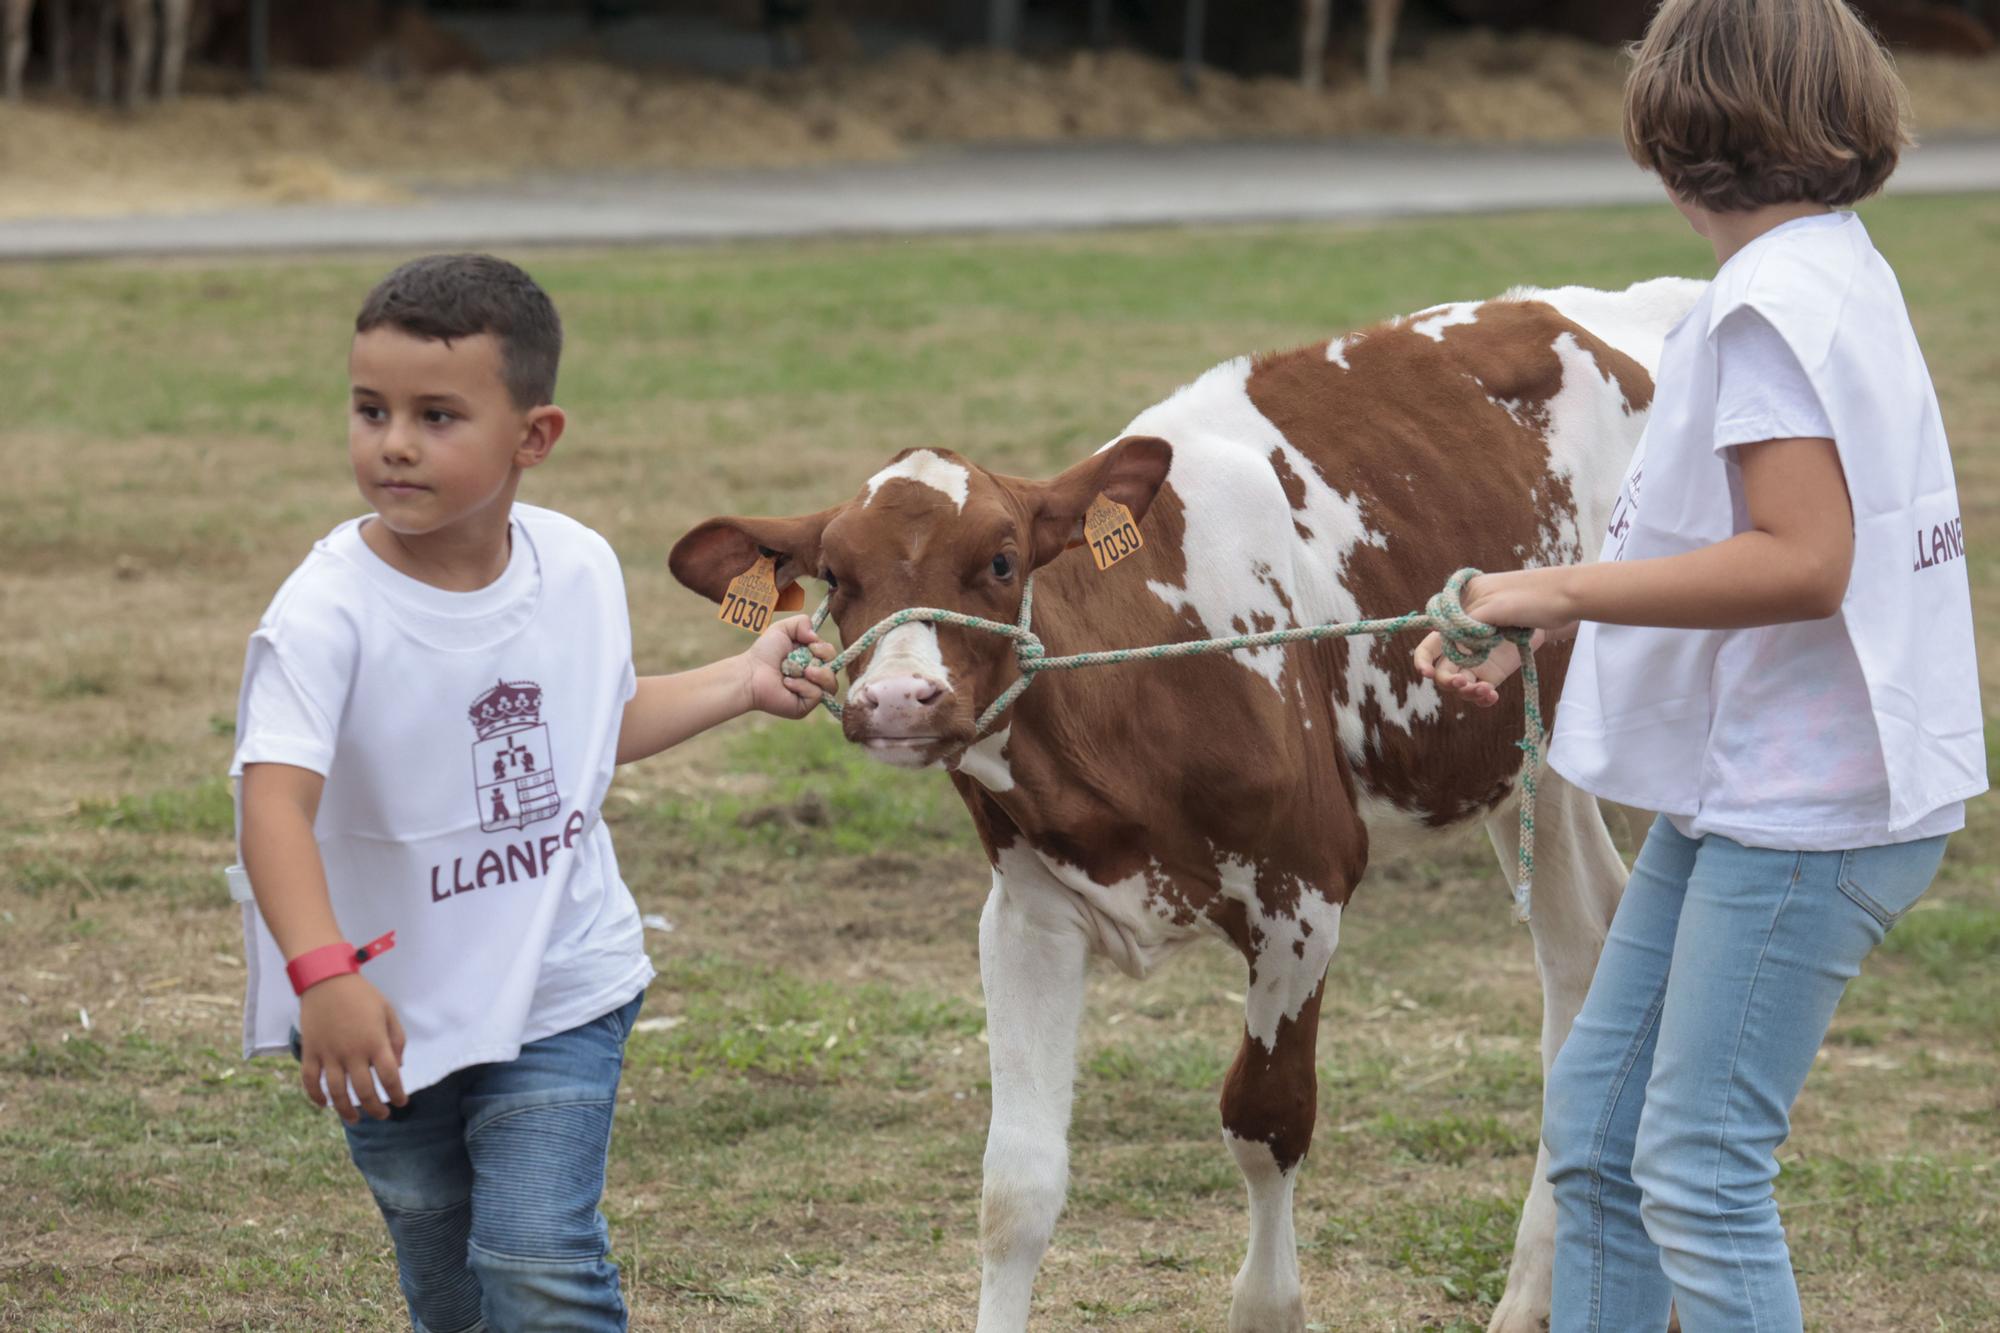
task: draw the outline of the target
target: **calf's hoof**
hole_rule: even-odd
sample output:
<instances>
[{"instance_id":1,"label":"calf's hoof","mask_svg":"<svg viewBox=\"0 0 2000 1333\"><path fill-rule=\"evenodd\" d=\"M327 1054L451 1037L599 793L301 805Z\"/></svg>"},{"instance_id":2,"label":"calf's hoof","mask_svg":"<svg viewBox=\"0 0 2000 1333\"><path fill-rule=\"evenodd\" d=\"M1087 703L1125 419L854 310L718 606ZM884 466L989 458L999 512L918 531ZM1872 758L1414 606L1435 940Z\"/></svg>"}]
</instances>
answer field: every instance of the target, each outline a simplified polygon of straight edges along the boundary
<instances>
[{"instance_id":1,"label":"calf's hoof","mask_svg":"<svg viewBox=\"0 0 2000 1333\"><path fill-rule=\"evenodd\" d=\"M1306 1318L1302 1298L1294 1295L1289 1301L1276 1301L1239 1297L1232 1302L1228 1324L1228 1333L1306 1333Z\"/></svg>"},{"instance_id":2,"label":"calf's hoof","mask_svg":"<svg viewBox=\"0 0 2000 1333\"><path fill-rule=\"evenodd\" d=\"M1488 1326L1488 1333L1542 1333L1550 1327L1550 1309L1547 1302L1517 1297L1510 1293L1498 1305Z\"/></svg>"}]
</instances>

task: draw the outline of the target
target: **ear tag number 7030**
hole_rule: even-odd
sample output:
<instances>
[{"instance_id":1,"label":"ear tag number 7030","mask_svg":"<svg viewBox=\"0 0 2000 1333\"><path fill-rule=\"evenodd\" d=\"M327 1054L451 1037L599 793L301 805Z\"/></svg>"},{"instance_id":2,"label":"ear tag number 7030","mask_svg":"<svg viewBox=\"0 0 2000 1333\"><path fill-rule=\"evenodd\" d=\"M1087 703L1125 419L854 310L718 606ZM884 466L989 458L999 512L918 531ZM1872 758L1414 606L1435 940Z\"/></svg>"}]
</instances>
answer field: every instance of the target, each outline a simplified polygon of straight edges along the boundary
<instances>
[{"instance_id":1,"label":"ear tag number 7030","mask_svg":"<svg viewBox=\"0 0 2000 1333\"><path fill-rule=\"evenodd\" d=\"M731 581L726 590L718 612L718 619L753 633L761 633L769 624L773 610L799 610L803 604L803 593L795 582L780 591L775 584L775 557L767 554L759 557L751 567Z\"/></svg>"},{"instance_id":2,"label":"ear tag number 7030","mask_svg":"<svg viewBox=\"0 0 2000 1333\"><path fill-rule=\"evenodd\" d=\"M1128 507L1100 493L1093 501L1084 518L1085 539L1098 570L1103 571L1141 549L1143 543L1135 521Z\"/></svg>"}]
</instances>

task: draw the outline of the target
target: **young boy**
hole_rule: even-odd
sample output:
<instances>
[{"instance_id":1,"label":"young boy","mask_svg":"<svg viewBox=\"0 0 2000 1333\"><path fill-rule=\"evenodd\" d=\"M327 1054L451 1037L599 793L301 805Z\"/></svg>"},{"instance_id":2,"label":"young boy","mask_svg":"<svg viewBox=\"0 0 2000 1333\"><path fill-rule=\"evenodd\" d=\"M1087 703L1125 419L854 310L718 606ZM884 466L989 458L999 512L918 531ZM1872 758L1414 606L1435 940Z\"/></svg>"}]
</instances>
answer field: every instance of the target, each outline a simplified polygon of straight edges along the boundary
<instances>
[{"instance_id":1,"label":"young boy","mask_svg":"<svg viewBox=\"0 0 2000 1333\"><path fill-rule=\"evenodd\" d=\"M1987 788L1979 681L1958 499L1940 409L1893 272L1848 206L1881 188L1902 148L1904 95L1887 55L1841 0L1664 0L1638 50L1626 102L1626 144L1714 249L1718 271L1706 294L1665 340L1651 412L1598 564L1506 572L1467 585L1465 611L1487 622L1578 635L1549 763L1596 795L1660 812L1639 854L1586 1000L1548 1078L1544 1127L1558 1212L1552 1328L1558 1333L1661 1331L1672 1304L1686 1330L1799 1331L1803 1316L1772 1188L1791 1113L1848 980L1930 883L1967 801ZM1416 661L1449 694L1488 707L1517 656L1468 672L1441 660L1433 637Z\"/></svg>"},{"instance_id":2,"label":"young boy","mask_svg":"<svg viewBox=\"0 0 2000 1333\"><path fill-rule=\"evenodd\" d=\"M340 1113L352 1157L387 1221L414 1327L427 1332L624 1329L626 1314L599 1207L624 1045L653 972L600 808L614 769L751 709L802 718L834 683L823 667L787 681L778 666L797 643L830 657L802 616L771 626L745 654L676 676L635 678L620 562L600 535L559 513L514 502L522 472L546 461L566 423L553 399L562 330L551 300L519 267L485 255L419 258L388 275L363 303L350 351L349 456L358 488L375 513L336 526L281 587L248 644L234 758L242 867L231 869L232 893L246 901L246 1055L293 1049L307 1098Z\"/></svg>"}]
</instances>

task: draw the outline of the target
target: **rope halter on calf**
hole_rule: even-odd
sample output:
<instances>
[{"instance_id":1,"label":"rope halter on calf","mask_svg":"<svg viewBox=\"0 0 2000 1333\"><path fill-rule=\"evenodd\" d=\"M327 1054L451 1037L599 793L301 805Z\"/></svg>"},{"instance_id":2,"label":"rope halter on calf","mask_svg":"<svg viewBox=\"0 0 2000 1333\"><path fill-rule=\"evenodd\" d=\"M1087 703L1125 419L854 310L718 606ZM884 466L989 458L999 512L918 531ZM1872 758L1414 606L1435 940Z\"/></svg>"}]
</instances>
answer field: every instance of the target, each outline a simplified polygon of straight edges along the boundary
<instances>
[{"instance_id":1,"label":"rope halter on calf","mask_svg":"<svg viewBox=\"0 0 2000 1333\"><path fill-rule=\"evenodd\" d=\"M1481 571L1460 569L1422 610L1390 618L1330 623L1212 639L1048 657L1042 641L1031 630L1034 576L1025 580L1019 617L1012 625L938 608L910 607L885 617L824 664L837 675L894 629L909 623L930 623L992 633L1012 641L1021 675L979 716L974 739L987 736L1000 716L1044 672L1249 650L1268 646L1365 636L1387 637L1412 629L1435 630L1442 636L1445 655L1456 665L1471 668L1484 663L1502 640L1514 643L1520 653L1524 703L1524 738L1516 744L1524 753L1521 781L1517 882L1514 891L1516 920L1529 920L1533 868L1534 802L1544 740L1537 669L1531 646L1531 630L1492 627L1465 614L1461 599L1463 587ZM783 674L798 679L815 660L808 649L798 647L784 659ZM824 623L830 603L823 602L811 619L816 630ZM821 701L837 717L844 707L829 693Z\"/></svg>"}]
</instances>

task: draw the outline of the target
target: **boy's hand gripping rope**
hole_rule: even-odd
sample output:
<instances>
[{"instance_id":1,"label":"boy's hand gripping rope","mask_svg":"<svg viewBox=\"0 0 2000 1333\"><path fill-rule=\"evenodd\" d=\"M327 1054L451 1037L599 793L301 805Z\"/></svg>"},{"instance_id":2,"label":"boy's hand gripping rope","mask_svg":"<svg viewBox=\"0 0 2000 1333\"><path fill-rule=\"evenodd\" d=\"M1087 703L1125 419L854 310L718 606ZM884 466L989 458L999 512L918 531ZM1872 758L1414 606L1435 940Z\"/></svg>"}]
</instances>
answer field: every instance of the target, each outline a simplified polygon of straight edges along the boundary
<instances>
[{"instance_id":1,"label":"boy's hand gripping rope","mask_svg":"<svg viewBox=\"0 0 2000 1333\"><path fill-rule=\"evenodd\" d=\"M1533 868L1534 804L1544 741L1537 670L1531 647L1531 630L1494 628L1465 614L1461 600L1462 588L1481 571L1468 568L1459 570L1422 610L1390 618L1331 623L1204 640L1049 657L1041 640L1031 630L1034 578L1026 578L1018 621L1012 625L938 608L914 607L895 612L870 628L824 665L837 675L894 629L909 623L932 623L993 633L1012 641L1021 675L978 718L975 740L988 734L999 717L1043 672L1229 652L1333 638L1394 635L1410 629L1436 630L1442 637L1445 655L1458 666L1471 667L1484 663L1501 640L1515 643L1520 653L1524 701L1524 738L1516 744L1525 754L1521 783L1518 876L1514 894L1516 920L1529 920ZM818 662L806 648L797 648L784 659L783 674L797 679ZM811 618L816 630L825 622L830 603L824 601ZM830 693L821 702L837 717L844 708Z\"/></svg>"}]
</instances>

